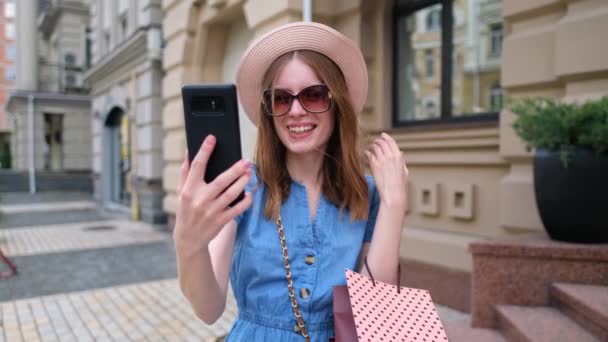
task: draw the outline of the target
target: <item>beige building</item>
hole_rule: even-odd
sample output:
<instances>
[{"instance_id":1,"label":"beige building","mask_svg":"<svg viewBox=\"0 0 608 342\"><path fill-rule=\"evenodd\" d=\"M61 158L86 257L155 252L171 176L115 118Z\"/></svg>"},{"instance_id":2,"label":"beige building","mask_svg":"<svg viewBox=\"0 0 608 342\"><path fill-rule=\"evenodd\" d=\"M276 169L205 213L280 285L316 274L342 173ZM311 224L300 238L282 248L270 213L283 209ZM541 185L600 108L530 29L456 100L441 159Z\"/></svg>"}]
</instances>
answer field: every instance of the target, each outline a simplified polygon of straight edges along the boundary
<instances>
[{"instance_id":1,"label":"beige building","mask_svg":"<svg viewBox=\"0 0 608 342\"><path fill-rule=\"evenodd\" d=\"M88 23L88 10L86 1L47 1L21 0L17 2L17 22L17 80L14 91L10 93L6 108L13 118L12 150L13 160L13 169L19 171L28 170L32 171L39 170L58 172L89 172L91 168L90 146L90 99L83 81L83 72L86 67L86 30Z\"/></svg>"},{"instance_id":2,"label":"beige building","mask_svg":"<svg viewBox=\"0 0 608 342\"><path fill-rule=\"evenodd\" d=\"M162 82L161 54L163 41L161 30L162 12L160 0L91 0L91 19L92 65L84 77L91 87L92 105L92 117L90 123L92 131L92 148L95 197L107 208L125 212L135 218L154 223L162 223L166 217L162 207L163 191L161 183L163 169L162 148L161 86Z\"/></svg>"},{"instance_id":3,"label":"beige building","mask_svg":"<svg viewBox=\"0 0 608 342\"><path fill-rule=\"evenodd\" d=\"M361 47L368 65L370 92L360 121L372 133L386 131L396 137L410 167L409 206L403 233L401 256L406 269L405 278L408 284L431 289L435 300L462 310L469 310L471 259L467 245L475 241L516 236L522 233L543 231L534 200L531 157L510 127L515 116L506 110L499 111L503 90L509 96L547 95L569 100L593 98L608 94L608 47L603 33L608 32L608 2L601 0L529 0L480 0L436 1L437 6L428 8L429 1L350 0L346 1L313 1L313 20L328 24L350 37ZM163 28L166 44L163 61L163 186L166 193L162 206L172 217L177 209L175 191L185 147L180 87L185 84L203 82L233 82L236 62L251 39L276 26L302 19L302 1L228 0L203 1L173 0L163 2ZM256 131L242 115L244 145L253 146ZM426 53L435 70L426 77Z\"/></svg>"},{"instance_id":4,"label":"beige building","mask_svg":"<svg viewBox=\"0 0 608 342\"><path fill-rule=\"evenodd\" d=\"M16 3L12 0L0 0L0 169L5 168L11 168L11 162L10 139L12 128L12 120L6 115L5 106L7 101L8 93L13 90L16 77L16 68L15 64L16 58L16 47L15 43L16 35L16 25L15 21L16 11Z\"/></svg>"}]
</instances>

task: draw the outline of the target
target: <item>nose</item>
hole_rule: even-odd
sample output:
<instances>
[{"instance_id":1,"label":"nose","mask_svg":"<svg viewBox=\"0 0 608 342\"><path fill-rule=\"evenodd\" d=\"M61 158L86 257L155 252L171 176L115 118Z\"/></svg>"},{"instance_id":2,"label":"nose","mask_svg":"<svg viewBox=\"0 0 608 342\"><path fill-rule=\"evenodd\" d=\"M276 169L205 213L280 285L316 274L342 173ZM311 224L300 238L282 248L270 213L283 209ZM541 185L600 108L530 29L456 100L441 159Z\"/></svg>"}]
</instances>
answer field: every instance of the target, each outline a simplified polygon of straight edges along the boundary
<instances>
[{"instance_id":1,"label":"nose","mask_svg":"<svg viewBox=\"0 0 608 342\"><path fill-rule=\"evenodd\" d=\"M294 98L290 108L289 115L296 115L300 116L301 115L305 115L307 112L303 107L298 98Z\"/></svg>"}]
</instances>

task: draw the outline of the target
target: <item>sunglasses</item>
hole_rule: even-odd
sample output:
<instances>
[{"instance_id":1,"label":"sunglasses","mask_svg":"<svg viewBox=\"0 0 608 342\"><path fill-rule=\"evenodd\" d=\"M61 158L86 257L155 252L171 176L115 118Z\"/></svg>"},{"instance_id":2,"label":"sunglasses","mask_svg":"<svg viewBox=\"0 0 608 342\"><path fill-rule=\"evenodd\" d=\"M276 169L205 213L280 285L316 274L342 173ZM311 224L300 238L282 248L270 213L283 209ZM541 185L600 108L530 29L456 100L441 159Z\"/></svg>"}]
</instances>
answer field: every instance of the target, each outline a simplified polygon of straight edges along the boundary
<instances>
[{"instance_id":1,"label":"sunglasses","mask_svg":"<svg viewBox=\"0 0 608 342\"><path fill-rule=\"evenodd\" d=\"M303 108L308 112L317 114L325 112L329 110L332 104L332 97L327 86L323 84L319 85L315 85L304 88L299 93L295 95L288 91L283 89L268 89L263 92L263 103L266 113L270 116L281 116L287 114L290 110L294 99L297 98Z\"/></svg>"}]
</instances>

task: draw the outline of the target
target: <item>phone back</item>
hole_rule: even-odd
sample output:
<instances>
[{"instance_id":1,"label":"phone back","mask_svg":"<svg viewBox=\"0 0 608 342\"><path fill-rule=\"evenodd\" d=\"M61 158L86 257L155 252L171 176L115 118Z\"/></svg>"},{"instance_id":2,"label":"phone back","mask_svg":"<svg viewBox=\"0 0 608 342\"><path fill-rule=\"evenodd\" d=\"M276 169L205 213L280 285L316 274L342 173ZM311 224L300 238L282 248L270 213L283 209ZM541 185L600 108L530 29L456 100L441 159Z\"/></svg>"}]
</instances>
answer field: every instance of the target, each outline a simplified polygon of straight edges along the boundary
<instances>
[{"instance_id":1,"label":"phone back","mask_svg":"<svg viewBox=\"0 0 608 342\"><path fill-rule=\"evenodd\" d=\"M182 92L185 120L186 135L190 162L194 159L200 148L203 141L210 133L216 137L216 145L208 163L205 175L205 182L210 182L220 174L242 158L241 151L237 97L235 84L217 84L215 85L189 85L182 87Z\"/></svg>"}]
</instances>

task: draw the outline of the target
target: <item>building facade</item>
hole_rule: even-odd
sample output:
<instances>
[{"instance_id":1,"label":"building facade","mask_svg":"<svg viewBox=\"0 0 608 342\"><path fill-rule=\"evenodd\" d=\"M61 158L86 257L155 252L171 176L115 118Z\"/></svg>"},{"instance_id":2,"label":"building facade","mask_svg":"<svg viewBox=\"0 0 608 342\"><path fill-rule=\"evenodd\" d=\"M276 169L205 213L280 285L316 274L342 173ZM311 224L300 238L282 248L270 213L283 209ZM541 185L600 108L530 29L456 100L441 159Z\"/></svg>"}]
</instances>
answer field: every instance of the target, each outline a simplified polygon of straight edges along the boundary
<instances>
[{"instance_id":1,"label":"building facade","mask_svg":"<svg viewBox=\"0 0 608 342\"><path fill-rule=\"evenodd\" d=\"M12 160L10 144L10 134L12 130L12 121L5 111L5 107L9 92L13 89L16 78L16 68L15 64L16 58L16 47L15 43L16 37L16 25L15 21L16 9L16 5L14 0L5 0L0 2L0 168L11 168Z\"/></svg>"},{"instance_id":2,"label":"building facade","mask_svg":"<svg viewBox=\"0 0 608 342\"><path fill-rule=\"evenodd\" d=\"M313 1L313 20L330 25L348 36L362 48L369 71L369 95L360 119L370 136L385 130L393 135L404 152L410 170L409 203L403 234L401 253L408 285L431 289L435 300L462 310L469 310L471 259L468 248L470 243L484 239L510 238L523 233L540 233L543 229L535 204L532 174L532 155L511 128L515 115L502 107L503 97L546 95L569 101L590 99L608 94L608 47L604 42L603 32L608 32L608 3L600 0L529 0L443 0L429 1L352 0L348 1ZM166 44L163 61L163 161L164 209L172 216L177 208L176 187L185 146L180 87L190 82L233 82L236 62L251 39L281 24L302 20L302 1L226 0L205 1L173 0L163 2L163 28ZM246 117L241 115L243 146L254 146L256 132Z\"/></svg>"},{"instance_id":3,"label":"building facade","mask_svg":"<svg viewBox=\"0 0 608 342\"><path fill-rule=\"evenodd\" d=\"M92 104L92 118L90 122L93 146L92 150L95 197L107 207L129 213L135 218L150 222L159 223L165 220L162 204L164 193L161 185L163 168L162 151L162 100L161 95L162 73L161 61L162 37L162 12L160 0L91 0L91 28L89 32L92 50L92 65L84 77L91 88Z\"/></svg>"},{"instance_id":4,"label":"building facade","mask_svg":"<svg viewBox=\"0 0 608 342\"><path fill-rule=\"evenodd\" d=\"M85 1L46 1L24 0L16 2L17 23L16 27L17 35L17 73L15 89L10 93L6 109L12 116L13 131L11 139L13 162L13 169L19 171L82 172L87 173L91 170L89 113L90 102L82 76L86 61L86 48L85 35L88 22L88 9Z\"/></svg>"}]
</instances>

